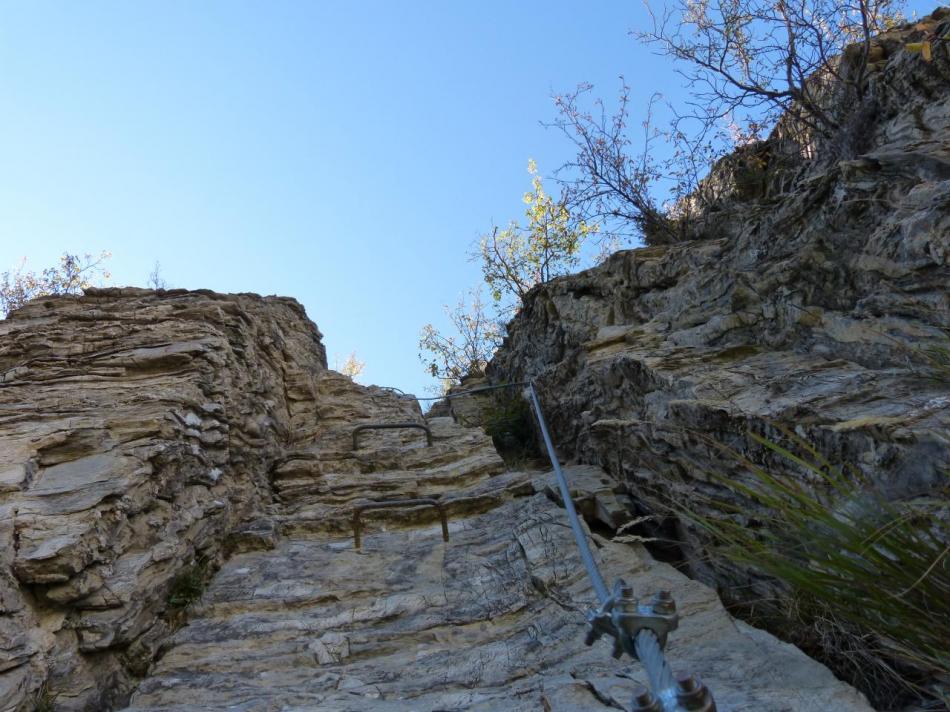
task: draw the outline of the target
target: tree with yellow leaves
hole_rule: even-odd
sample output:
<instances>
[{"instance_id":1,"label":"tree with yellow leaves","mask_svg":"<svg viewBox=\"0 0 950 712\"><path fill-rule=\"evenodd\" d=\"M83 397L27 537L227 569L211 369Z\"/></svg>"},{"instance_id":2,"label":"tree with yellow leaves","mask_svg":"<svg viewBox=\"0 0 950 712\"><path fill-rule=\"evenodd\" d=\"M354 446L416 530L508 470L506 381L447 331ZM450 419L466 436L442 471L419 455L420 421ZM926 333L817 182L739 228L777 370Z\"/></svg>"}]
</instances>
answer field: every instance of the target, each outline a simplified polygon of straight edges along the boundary
<instances>
[{"instance_id":1,"label":"tree with yellow leaves","mask_svg":"<svg viewBox=\"0 0 950 712\"><path fill-rule=\"evenodd\" d=\"M566 273L579 264L581 249L587 239L598 231L598 226L575 218L562 200L556 200L545 192L535 161L529 159L528 170L532 178L532 190L525 193L523 197L527 227L522 227L517 221L513 221L503 230L496 226L480 240L478 250L472 257L481 261L483 277L495 302L504 302L516 296L519 304L531 288L556 276ZM518 304L509 304L507 309L516 308Z\"/></svg>"},{"instance_id":2,"label":"tree with yellow leaves","mask_svg":"<svg viewBox=\"0 0 950 712\"><path fill-rule=\"evenodd\" d=\"M346 359L341 363L338 354L334 360L334 370L354 380L362 373L365 367L365 362L358 359L355 351L352 351Z\"/></svg>"},{"instance_id":3,"label":"tree with yellow leaves","mask_svg":"<svg viewBox=\"0 0 950 712\"><path fill-rule=\"evenodd\" d=\"M443 334L430 323L423 327L419 340L420 358L430 375L441 380L444 388L459 381L466 376L483 374L485 368L502 341L504 319L519 307L529 290L536 285L576 268L581 263L581 249L589 238L598 232L598 226L575 218L563 200L556 200L546 193L534 161L529 159L528 170L532 180L532 189L523 195L527 223L524 228L515 220L504 229L495 228L480 240L477 250L471 254L472 260L480 260L484 281L488 286L496 307L493 315L482 300L480 288L470 290L468 299L462 298L454 308L444 307L453 330Z\"/></svg>"}]
</instances>

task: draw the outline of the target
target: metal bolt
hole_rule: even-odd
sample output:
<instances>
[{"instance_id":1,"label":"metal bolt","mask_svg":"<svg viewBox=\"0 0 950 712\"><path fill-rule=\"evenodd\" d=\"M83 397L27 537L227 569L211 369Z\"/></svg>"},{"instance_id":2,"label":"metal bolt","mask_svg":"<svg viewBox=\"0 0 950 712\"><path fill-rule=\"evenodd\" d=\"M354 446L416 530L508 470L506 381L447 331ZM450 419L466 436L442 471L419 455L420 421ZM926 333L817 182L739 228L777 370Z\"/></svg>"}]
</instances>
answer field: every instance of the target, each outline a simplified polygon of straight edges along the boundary
<instances>
[{"instance_id":1,"label":"metal bolt","mask_svg":"<svg viewBox=\"0 0 950 712\"><path fill-rule=\"evenodd\" d=\"M678 704L691 712L716 712L715 703L710 692L699 679L688 673L677 675L677 691L676 696Z\"/></svg>"},{"instance_id":2,"label":"metal bolt","mask_svg":"<svg viewBox=\"0 0 950 712\"><path fill-rule=\"evenodd\" d=\"M680 691L686 693L690 693L696 691L700 686L699 681L692 675L688 673L682 673L677 676L677 686Z\"/></svg>"},{"instance_id":3,"label":"metal bolt","mask_svg":"<svg viewBox=\"0 0 950 712\"><path fill-rule=\"evenodd\" d=\"M620 589L620 598L625 599L634 599L634 588L629 585L623 585Z\"/></svg>"},{"instance_id":4,"label":"metal bolt","mask_svg":"<svg viewBox=\"0 0 950 712\"><path fill-rule=\"evenodd\" d=\"M662 708L659 700L646 688L641 686L635 689L634 694L634 702L632 712L662 712Z\"/></svg>"},{"instance_id":5,"label":"metal bolt","mask_svg":"<svg viewBox=\"0 0 950 712\"><path fill-rule=\"evenodd\" d=\"M653 604L653 610L657 613L668 615L676 612L676 605L674 600L670 591L665 590L660 592L654 597Z\"/></svg>"}]
</instances>

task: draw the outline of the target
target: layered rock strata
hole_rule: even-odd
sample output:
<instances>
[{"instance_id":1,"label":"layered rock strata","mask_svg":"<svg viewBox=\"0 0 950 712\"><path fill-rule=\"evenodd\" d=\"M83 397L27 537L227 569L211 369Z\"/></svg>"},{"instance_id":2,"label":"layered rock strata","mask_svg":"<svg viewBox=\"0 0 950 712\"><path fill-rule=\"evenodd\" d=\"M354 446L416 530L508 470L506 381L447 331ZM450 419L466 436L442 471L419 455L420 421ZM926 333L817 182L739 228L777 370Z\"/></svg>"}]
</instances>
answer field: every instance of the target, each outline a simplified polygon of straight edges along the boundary
<instances>
[{"instance_id":1,"label":"layered rock strata","mask_svg":"<svg viewBox=\"0 0 950 712\"><path fill-rule=\"evenodd\" d=\"M742 459L773 472L791 472L811 483L810 474L759 443L755 434L787 445L784 429L791 429L839 467L857 469L892 499L943 495L950 464L950 391L946 363L950 344L950 44L936 42L931 63L904 49L905 43L947 33L950 12L946 9L880 42L887 50L868 80L877 112L864 118L861 153L843 160L820 154L772 180L764 162L761 192L724 189L697 223L697 240L619 252L594 269L543 284L530 292L489 369L490 382L535 380L563 457L603 467L628 486L640 514L653 516L645 531L673 543L665 552L693 575L720 588L734 601L756 601L771 596L775 590L754 571L739 571L710 555L705 538L676 511L747 521L756 514L749 502L712 475L747 481Z\"/></svg>"},{"instance_id":2,"label":"layered rock strata","mask_svg":"<svg viewBox=\"0 0 950 712\"><path fill-rule=\"evenodd\" d=\"M0 323L0 422L3 487L0 497L0 711L37 710L273 710L622 709L644 673L637 663L612 660L607 642L585 648L583 610L595 601L547 474L507 470L484 433L444 417L424 420L416 402L327 371L318 332L294 300L196 292L123 289L38 301ZM728 617L712 590L655 561L636 543L592 537L606 576L630 578L641 595L671 589L684 618L667 651L675 668L700 674L727 709L868 710L863 698L799 651ZM568 471L582 512L614 529L630 518L619 484L598 468L574 467ZM449 541L443 541L436 509L428 505L364 512L362 550L352 538L354 508L374 500L436 498L449 518ZM354 427L374 422L427 424L433 443L416 430L366 431L353 443Z\"/></svg>"},{"instance_id":3,"label":"layered rock strata","mask_svg":"<svg viewBox=\"0 0 950 712\"><path fill-rule=\"evenodd\" d=\"M128 712L180 712L196 709L262 712L281 709L335 712L377 710L546 710L566 712L628 708L634 685L647 682L639 664L613 661L607 642L585 648L583 612L594 598L564 514L550 489L550 474L506 470L483 432L440 417L427 420L435 440L430 448L418 433L362 435L357 450L352 450L352 425L342 421L278 466L275 528L282 533L273 550L242 553L227 562L133 697ZM792 647L731 620L711 590L652 560L642 547L595 538L595 549L607 576L626 576L642 592L672 590L685 616L667 651L677 668L700 672L725 710L868 710L860 695ZM610 480L597 468L569 468L578 498L603 518L622 511ZM437 497L449 515L449 542L444 542L435 509L419 506L366 513L361 550L355 547L351 529L354 507L367 502ZM396 395L379 420L402 420L404 403ZM364 400L362 388L350 384L349 406Z\"/></svg>"},{"instance_id":4,"label":"layered rock strata","mask_svg":"<svg viewBox=\"0 0 950 712\"><path fill-rule=\"evenodd\" d=\"M110 289L34 302L0 322L0 710L28 709L32 700L55 700L56 709L104 709L127 694L134 679L146 672L158 642L168 633L167 599L178 574L197 562L212 565L225 551L230 535L245 518L266 508L272 500L268 474L274 461L316 422L315 380L327 367L319 333L295 300L199 292Z\"/></svg>"}]
</instances>

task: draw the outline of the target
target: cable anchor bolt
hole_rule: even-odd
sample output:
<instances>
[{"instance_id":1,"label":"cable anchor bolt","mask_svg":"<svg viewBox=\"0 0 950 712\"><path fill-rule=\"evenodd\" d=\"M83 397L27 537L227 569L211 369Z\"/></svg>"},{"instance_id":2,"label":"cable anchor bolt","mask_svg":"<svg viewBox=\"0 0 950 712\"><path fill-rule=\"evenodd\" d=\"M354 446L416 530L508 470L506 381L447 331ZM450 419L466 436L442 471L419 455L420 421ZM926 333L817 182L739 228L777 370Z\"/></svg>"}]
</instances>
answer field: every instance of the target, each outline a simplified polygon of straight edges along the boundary
<instances>
[{"instance_id":1,"label":"cable anchor bolt","mask_svg":"<svg viewBox=\"0 0 950 712\"><path fill-rule=\"evenodd\" d=\"M712 694L699 678L689 674L685 673L677 676L676 685L676 697L678 705L689 712L716 712L716 706Z\"/></svg>"},{"instance_id":2,"label":"cable anchor bolt","mask_svg":"<svg viewBox=\"0 0 950 712\"><path fill-rule=\"evenodd\" d=\"M584 643L589 646L604 635L613 638L613 656L618 659L625 651L634 659L638 659L634 643L635 636L642 630L650 630L657 639L661 649L665 648L669 633L678 627L679 616L674 599L669 591L662 591L644 602L636 598L632 587L622 579L617 579L614 585L612 595L598 609L586 611L588 628Z\"/></svg>"},{"instance_id":3,"label":"cable anchor bolt","mask_svg":"<svg viewBox=\"0 0 950 712\"><path fill-rule=\"evenodd\" d=\"M645 687L641 686L634 690L634 699L632 712L664 712L660 700L649 690Z\"/></svg>"}]
</instances>

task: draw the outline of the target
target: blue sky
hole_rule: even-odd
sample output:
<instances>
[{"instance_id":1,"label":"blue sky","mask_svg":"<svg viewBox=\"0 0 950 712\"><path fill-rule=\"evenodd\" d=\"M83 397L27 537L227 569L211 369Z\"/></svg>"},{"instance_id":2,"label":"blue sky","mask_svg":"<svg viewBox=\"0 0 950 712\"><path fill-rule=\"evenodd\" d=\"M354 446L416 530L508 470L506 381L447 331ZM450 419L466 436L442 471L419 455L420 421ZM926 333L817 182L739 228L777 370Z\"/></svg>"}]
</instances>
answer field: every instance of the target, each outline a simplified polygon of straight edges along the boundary
<instances>
[{"instance_id":1,"label":"blue sky","mask_svg":"<svg viewBox=\"0 0 950 712\"><path fill-rule=\"evenodd\" d=\"M573 155L568 140L538 123L555 117L550 95L589 80L601 96L612 97L624 73L638 103L658 89L675 102L681 82L668 64L628 37L628 30L645 22L640 2L465 3L177 1L139 2L3 2L0 7L0 270L15 267L24 256L33 269L53 264L61 253L111 251L112 284L144 286L156 260L169 286L294 296L323 331L330 360L354 350L367 366L360 380L421 393L430 382L417 358L418 330L428 321L445 326L440 307L480 280L478 267L465 258L472 243L493 224L522 216L521 194L530 187L526 160L535 157L544 175Z\"/></svg>"}]
</instances>

